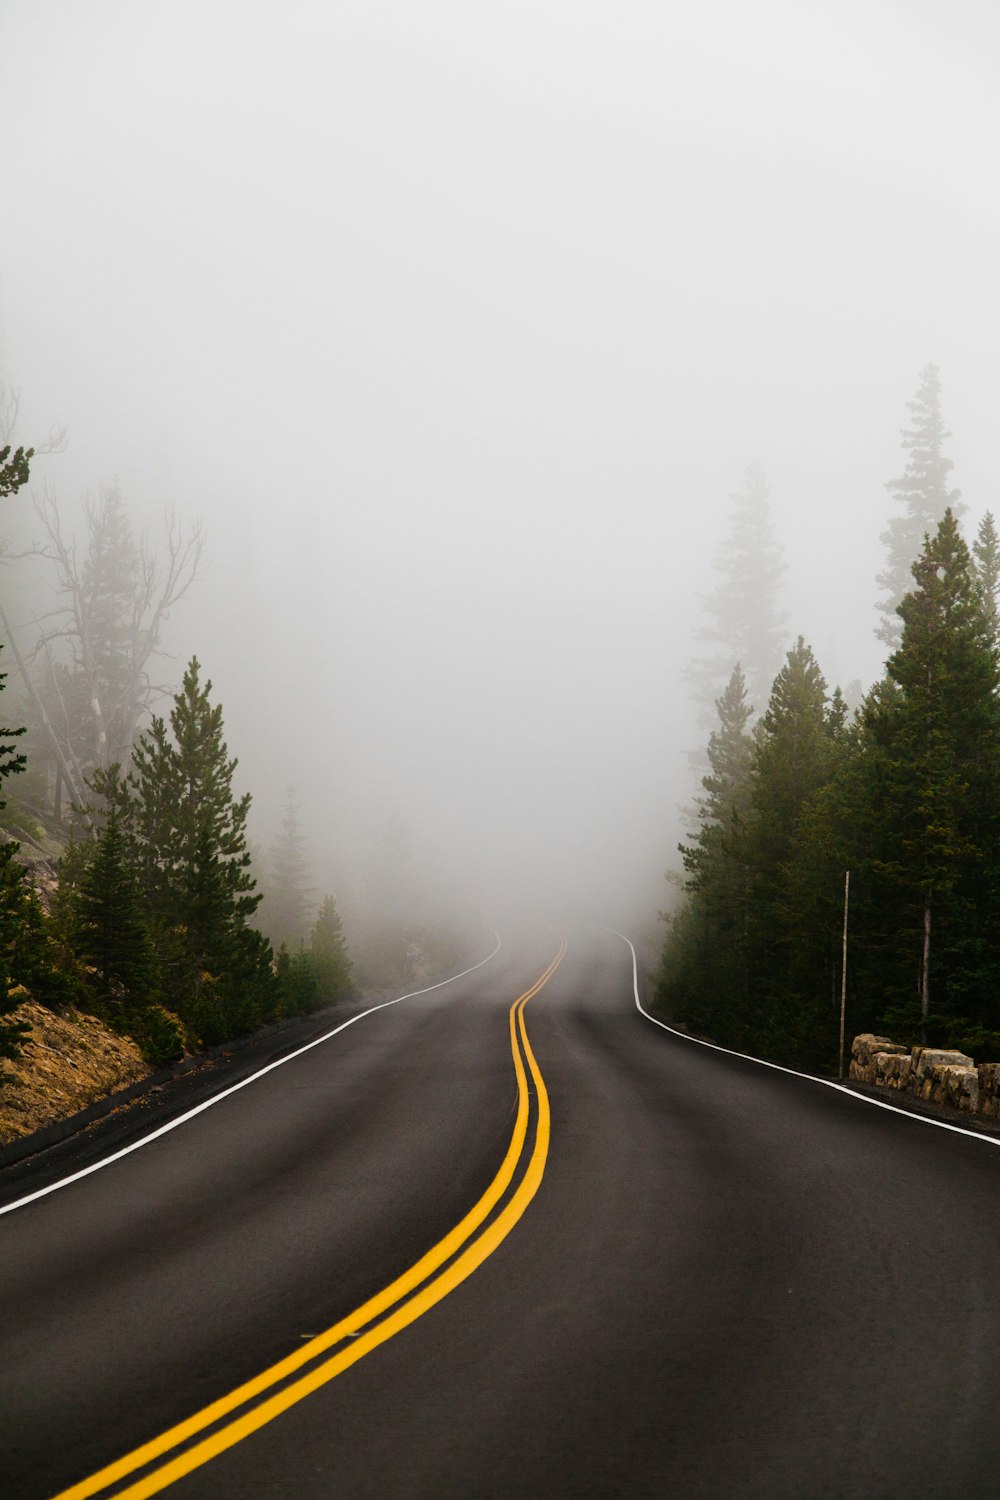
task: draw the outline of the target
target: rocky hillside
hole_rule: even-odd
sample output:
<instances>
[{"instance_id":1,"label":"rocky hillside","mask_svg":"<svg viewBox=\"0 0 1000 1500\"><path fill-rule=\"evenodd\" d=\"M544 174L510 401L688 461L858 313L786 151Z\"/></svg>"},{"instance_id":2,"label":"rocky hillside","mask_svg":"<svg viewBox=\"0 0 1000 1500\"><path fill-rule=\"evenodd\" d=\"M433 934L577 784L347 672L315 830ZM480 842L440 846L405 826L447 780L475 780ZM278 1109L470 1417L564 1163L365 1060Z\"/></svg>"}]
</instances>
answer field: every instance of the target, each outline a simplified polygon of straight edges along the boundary
<instances>
[{"instance_id":1,"label":"rocky hillside","mask_svg":"<svg viewBox=\"0 0 1000 1500\"><path fill-rule=\"evenodd\" d=\"M11 1018L28 1022L32 1030L21 1058L2 1064L4 1081L0 1085L0 1144L6 1143L70 1115L114 1091L144 1077L152 1071L132 1039L114 1034L94 1017L71 1009L57 1015L27 998Z\"/></svg>"}]
</instances>

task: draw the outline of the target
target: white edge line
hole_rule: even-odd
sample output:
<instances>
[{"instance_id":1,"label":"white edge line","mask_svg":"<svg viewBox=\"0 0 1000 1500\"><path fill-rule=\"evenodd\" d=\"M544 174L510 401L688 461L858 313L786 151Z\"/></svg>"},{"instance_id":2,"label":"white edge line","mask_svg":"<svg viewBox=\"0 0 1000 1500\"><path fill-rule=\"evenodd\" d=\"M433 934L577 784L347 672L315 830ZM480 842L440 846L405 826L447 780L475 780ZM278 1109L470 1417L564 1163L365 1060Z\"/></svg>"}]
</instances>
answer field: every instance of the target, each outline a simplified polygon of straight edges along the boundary
<instances>
[{"instance_id":1,"label":"white edge line","mask_svg":"<svg viewBox=\"0 0 1000 1500\"><path fill-rule=\"evenodd\" d=\"M691 1036L664 1023L644 1009L639 999L636 952L630 939L616 930L612 931L628 945L632 955L633 989L636 1007L646 1019L682 1040L801 1079L833 1089L860 1103L886 1110L911 1121L937 1127L995 1147L1000 1145L1000 1138L932 1118L868 1096L835 1081L804 1073Z\"/></svg>"},{"instance_id":2,"label":"white edge line","mask_svg":"<svg viewBox=\"0 0 1000 1500\"><path fill-rule=\"evenodd\" d=\"M496 946L486 958L443 981L378 1004L360 1012L329 1031L280 1058L276 1059L237 1083L228 1087L127 1146L76 1172L0 1207L1 1216L23 1207L110 1165L173 1130L271 1072L330 1039L366 1016L453 983L480 968L494 958L502 945L499 934L493 929L488 929L496 939Z\"/></svg>"}]
</instances>

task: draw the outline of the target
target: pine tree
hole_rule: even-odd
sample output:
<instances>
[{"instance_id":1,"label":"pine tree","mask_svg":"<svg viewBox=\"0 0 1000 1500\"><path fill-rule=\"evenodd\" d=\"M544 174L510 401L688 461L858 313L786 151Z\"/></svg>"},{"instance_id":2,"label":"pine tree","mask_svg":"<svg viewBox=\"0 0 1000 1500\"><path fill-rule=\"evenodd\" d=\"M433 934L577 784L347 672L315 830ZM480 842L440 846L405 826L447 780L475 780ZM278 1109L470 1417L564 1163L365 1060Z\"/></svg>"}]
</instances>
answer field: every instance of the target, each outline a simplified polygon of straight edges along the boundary
<instances>
[{"instance_id":1,"label":"pine tree","mask_svg":"<svg viewBox=\"0 0 1000 1500\"><path fill-rule=\"evenodd\" d=\"M116 764L106 773L96 773L92 785L104 804L103 825L88 850L86 862L80 874L75 906L75 948L81 958L96 970L96 988L106 1010L123 1023L147 1007L157 989L156 960L134 867L133 840L130 835L132 804Z\"/></svg>"},{"instance_id":2,"label":"pine tree","mask_svg":"<svg viewBox=\"0 0 1000 1500\"><path fill-rule=\"evenodd\" d=\"M742 669L737 665L716 704L717 726L709 737L707 750L708 770L701 782L706 795L697 803L698 829L696 839L680 848L686 874L687 906L672 918L664 949L659 988L661 1001L673 1016L713 1035L741 1036L741 1020L746 1008L746 971L744 947L746 932L747 868L741 848L748 808L752 740L746 728L751 716Z\"/></svg>"},{"instance_id":3,"label":"pine tree","mask_svg":"<svg viewBox=\"0 0 1000 1500\"><path fill-rule=\"evenodd\" d=\"M881 854L876 866L895 908L894 983L903 1010L917 1000L922 1029L970 1017L980 1024L997 1013L998 960L987 934L996 930L998 871L995 855L1000 831L1000 670L993 626L970 554L950 507L913 568L914 587L901 603L902 641L886 666L896 691L878 699L867 721L880 776ZM920 976L914 991L906 976Z\"/></svg>"},{"instance_id":4,"label":"pine tree","mask_svg":"<svg viewBox=\"0 0 1000 1500\"><path fill-rule=\"evenodd\" d=\"M327 1004L349 997L353 992L352 967L343 933L343 927L333 896L327 895L323 901L312 929L309 954L318 989L320 1003Z\"/></svg>"},{"instance_id":5,"label":"pine tree","mask_svg":"<svg viewBox=\"0 0 1000 1500\"><path fill-rule=\"evenodd\" d=\"M261 916L267 933L276 949L284 945L294 954L300 948L306 934L312 891L309 879L309 864L305 840L300 829L297 798L294 787L287 790L285 810L279 833L272 846L267 869L266 890Z\"/></svg>"},{"instance_id":6,"label":"pine tree","mask_svg":"<svg viewBox=\"0 0 1000 1500\"><path fill-rule=\"evenodd\" d=\"M718 727L710 734L707 751L709 768L701 783L706 794L698 803L699 832L693 844L679 846L689 876L688 889L694 889L705 881L727 843L734 819L745 817L752 746L748 725L753 712L747 700L746 684L741 667L737 664L723 693L716 703Z\"/></svg>"},{"instance_id":7,"label":"pine tree","mask_svg":"<svg viewBox=\"0 0 1000 1500\"><path fill-rule=\"evenodd\" d=\"M756 737L751 778L751 811L744 848L750 872L748 907L748 982L755 1009L750 1035L755 1051L801 1063L812 1060L816 1027L813 1009L816 996L801 991L796 979L797 906L800 895L794 862L811 808L831 778L844 728L844 704L839 694L829 701L826 683L810 648L800 636L777 677Z\"/></svg>"},{"instance_id":8,"label":"pine tree","mask_svg":"<svg viewBox=\"0 0 1000 1500\"><path fill-rule=\"evenodd\" d=\"M322 1003L319 997L319 988L310 953L304 949L291 956L283 943L279 948L275 958L275 971L280 997L280 1012L286 1016L298 1016L316 1010Z\"/></svg>"},{"instance_id":9,"label":"pine tree","mask_svg":"<svg viewBox=\"0 0 1000 1500\"><path fill-rule=\"evenodd\" d=\"M12 495L28 482L30 475L30 461L34 454L34 449L21 447L14 450L10 444L0 447L0 498Z\"/></svg>"},{"instance_id":10,"label":"pine tree","mask_svg":"<svg viewBox=\"0 0 1000 1500\"><path fill-rule=\"evenodd\" d=\"M832 720L827 705L827 685L810 648L800 636L775 680L768 706L761 720L752 774L752 800L756 815L756 842L761 863L776 866L789 857L802 808L828 777L831 740L843 718L841 704L834 705Z\"/></svg>"},{"instance_id":11,"label":"pine tree","mask_svg":"<svg viewBox=\"0 0 1000 1500\"><path fill-rule=\"evenodd\" d=\"M13 742L19 739L25 732L23 728L14 729L0 728L0 783L11 775L22 773L26 765L26 758ZM5 688L7 674L0 672L0 692ZM5 806L5 802L0 802L0 810Z\"/></svg>"},{"instance_id":12,"label":"pine tree","mask_svg":"<svg viewBox=\"0 0 1000 1500\"><path fill-rule=\"evenodd\" d=\"M831 778L847 734L846 706L839 692L828 699L826 684L810 649L800 636L776 678L766 710L751 735L746 732L749 715L742 675L737 670L718 703L719 726L710 738L697 841L683 848L689 903L673 920L664 951L659 997L671 1013L724 1044L798 1065L828 1065L833 1060L828 1043L830 1035L815 986L816 963L800 961L802 952L811 955L813 932L802 948L802 881L795 862L812 809ZM820 970L829 961L828 949L821 945Z\"/></svg>"},{"instance_id":13,"label":"pine tree","mask_svg":"<svg viewBox=\"0 0 1000 1500\"><path fill-rule=\"evenodd\" d=\"M976 562L976 570L982 594L984 607L991 622L995 638L1000 632L1000 612L998 608L998 595L1000 591L1000 541L992 514L988 510L982 519L972 549Z\"/></svg>"},{"instance_id":14,"label":"pine tree","mask_svg":"<svg viewBox=\"0 0 1000 1500\"><path fill-rule=\"evenodd\" d=\"M957 489L948 490L948 478L954 463L943 455L943 443L952 434L945 429L941 405L938 367L929 363L920 373L916 396L907 406L912 415L912 426L902 429L902 447L908 455L903 475L885 484L888 491L904 509L904 514L892 517L880 538L887 550L887 565L876 581L887 596L876 608L883 617L875 633L892 648L899 644L902 627L896 610L911 584L911 568L921 553L925 535L932 535L949 507L955 512L961 494Z\"/></svg>"},{"instance_id":15,"label":"pine tree","mask_svg":"<svg viewBox=\"0 0 1000 1500\"><path fill-rule=\"evenodd\" d=\"M251 797L235 798L231 787L237 761L229 759L222 728L222 709L210 703L211 681L201 686L197 659L191 660L167 724L157 716L135 747L129 786L134 797L137 871L147 904L168 1002L203 1042L216 1042L267 1019L276 1002L269 943L248 924L260 900L252 874L245 830Z\"/></svg>"},{"instance_id":16,"label":"pine tree","mask_svg":"<svg viewBox=\"0 0 1000 1500\"><path fill-rule=\"evenodd\" d=\"M12 840L3 840L0 844L0 978L0 1057L12 1059L20 1055L23 1038L29 1028L23 1024L1 1019L17 1008L21 1000L10 993L16 979L19 949L23 943L28 895L23 868L16 862L19 844ZM24 770L25 758L18 750L14 742L24 733L23 729L0 728L0 781ZM0 692L5 684L7 674L0 674ZM0 800L0 811L7 804Z\"/></svg>"},{"instance_id":17,"label":"pine tree","mask_svg":"<svg viewBox=\"0 0 1000 1500\"><path fill-rule=\"evenodd\" d=\"M778 608L778 588L786 567L780 545L775 541L769 508L769 489L762 467L754 462L744 472L740 491L730 496L732 506L728 532L719 549L715 564L721 582L704 600L709 623L698 632L700 638L715 648L713 654L694 663L690 673L697 697L708 707L716 700L737 661L744 671L751 706L759 712L766 699L780 662L786 617Z\"/></svg>"}]
</instances>

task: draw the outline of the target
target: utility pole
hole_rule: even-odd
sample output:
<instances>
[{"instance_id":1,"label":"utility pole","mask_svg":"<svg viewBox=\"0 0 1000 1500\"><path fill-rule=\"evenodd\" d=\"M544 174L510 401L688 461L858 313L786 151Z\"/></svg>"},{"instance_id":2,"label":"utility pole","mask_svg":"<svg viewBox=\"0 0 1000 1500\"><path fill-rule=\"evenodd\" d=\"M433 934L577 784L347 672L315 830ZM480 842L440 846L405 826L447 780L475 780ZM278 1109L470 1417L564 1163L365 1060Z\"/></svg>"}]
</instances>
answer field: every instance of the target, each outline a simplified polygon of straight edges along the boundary
<instances>
[{"instance_id":1,"label":"utility pole","mask_svg":"<svg viewBox=\"0 0 1000 1500\"><path fill-rule=\"evenodd\" d=\"M850 870L845 872L842 950L842 970L840 1012L839 1053L839 1077L843 1080L844 1074L845 1048L845 1025L848 923Z\"/></svg>"}]
</instances>

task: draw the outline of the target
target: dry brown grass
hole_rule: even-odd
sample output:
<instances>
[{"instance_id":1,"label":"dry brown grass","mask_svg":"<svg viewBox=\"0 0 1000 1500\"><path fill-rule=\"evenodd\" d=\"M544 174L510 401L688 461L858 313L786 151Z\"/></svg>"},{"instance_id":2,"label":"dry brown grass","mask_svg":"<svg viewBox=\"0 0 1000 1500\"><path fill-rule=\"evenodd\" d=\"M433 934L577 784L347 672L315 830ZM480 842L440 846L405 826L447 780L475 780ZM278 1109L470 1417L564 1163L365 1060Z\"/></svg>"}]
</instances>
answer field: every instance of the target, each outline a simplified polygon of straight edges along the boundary
<instances>
[{"instance_id":1,"label":"dry brown grass","mask_svg":"<svg viewBox=\"0 0 1000 1500\"><path fill-rule=\"evenodd\" d=\"M132 1039L115 1035L96 1018L71 1009L57 1015L27 998L11 1017L30 1023L31 1036L20 1059L1 1064L7 1081L0 1085L0 1145L18 1138L74 1113L110 1093L148 1075L152 1071Z\"/></svg>"}]
</instances>

